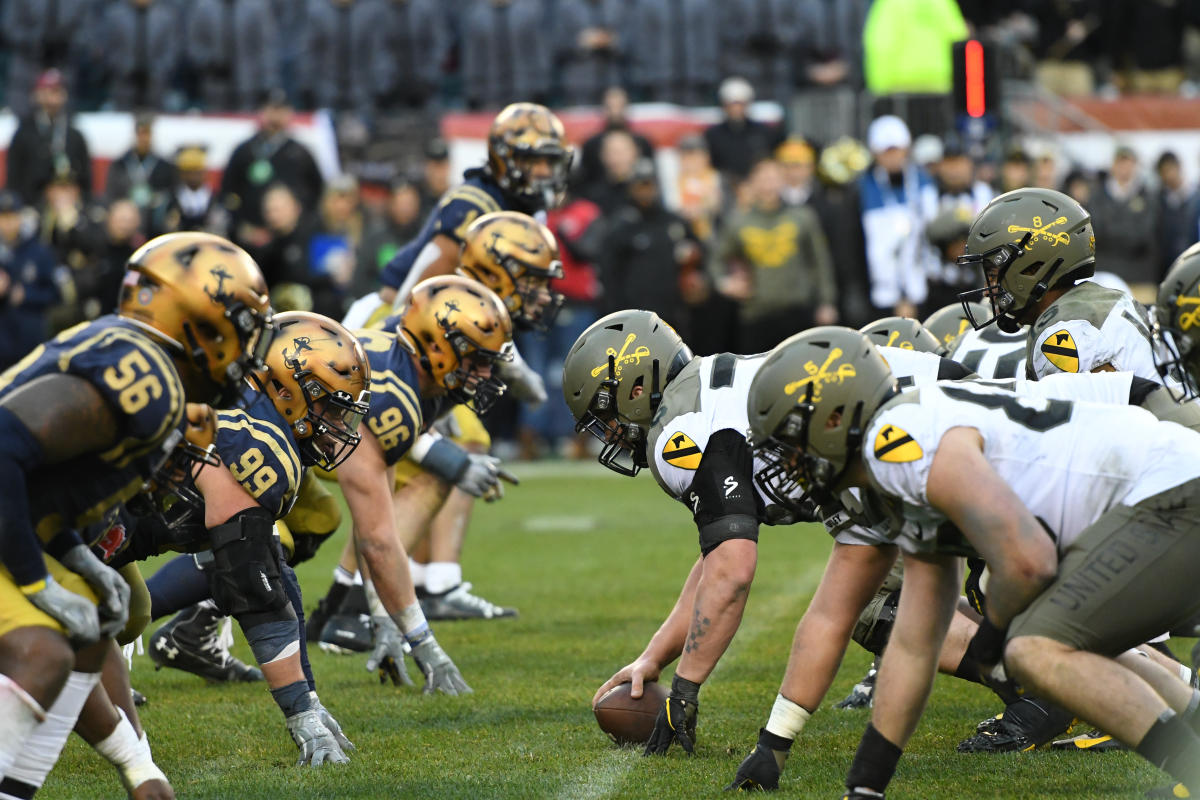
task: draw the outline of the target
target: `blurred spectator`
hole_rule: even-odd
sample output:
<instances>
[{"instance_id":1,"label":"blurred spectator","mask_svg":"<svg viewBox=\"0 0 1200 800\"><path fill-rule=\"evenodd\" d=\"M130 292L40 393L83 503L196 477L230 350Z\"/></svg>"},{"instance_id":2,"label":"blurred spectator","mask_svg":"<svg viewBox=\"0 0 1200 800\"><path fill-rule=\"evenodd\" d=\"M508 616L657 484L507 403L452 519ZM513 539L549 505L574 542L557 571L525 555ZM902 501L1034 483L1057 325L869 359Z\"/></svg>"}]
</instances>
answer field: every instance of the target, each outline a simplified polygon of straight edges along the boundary
<instances>
[{"instance_id":1,"label":"blurred spectator","mask_svg":"<svg viewBox=\"0 0 1200 800\"><path fill-rule=\"evenodd\" d=\"M117 199L110 204L104 226L104 236L98 247L95 260L89 267L75 272L74 281L83 318L92 319L115 311L127 262L132 253L145 242L146 238L142 229L142 218L136 205L130 199Z\"/></svg>"},{"instance_id":2,"label":"blurred spectator","mask_svg":"<svg viewBox=\"0 0 1200 800\"><path fill-rule=\"evenodd\" d=\"M6 0L0 16L3 26L3 42L9 54L6 101L13 113L19 118L27 115L31 110L30 97L39 75L50 69L56 69L66 76L73 75L73 51L77 47L76 34L87 30L89 0Z\"/></svg>"},{"instance_id":3,"label":"blurred spectator","mask_svg":"<svg viewBox=\"0 0 1200 800\"><path fill-rule=\"evenodd\" d=\"M1105 30L1113 63L1118 72L1117 79L1123 89L1137 93L1176 94L1185 78L1183 49L1185 29L1200 22L1200 10L1196 2L1146 2L1142 0L1110 0L1106 9Z\"/></svg>"},{"instance_id":4,"label":"blurred spectator","mask_svg":"<svg viewBox=\"0 0 1200 800\"><path fill-rule=\"evenodd\" d=\"M870 0L799 0L800 27L803 35L797 59L799 83L806 88L827 88L841 86L856 88L862 86L863 32Z\"/></svg>"},{"instance_id":5,"label":"blurred spectator","mask_svg":"<svg viewBox=\"0 0 1200 800\"><path fill-rule=\"evenodd\" d=\"M649 101L671 102L686 105L706 105L712 102L712 95L719 76L718 62L719 46L717 19L718 0L634 0L631 12L630 74L632 83L641 97Z\"/></svg>"},{"instance_id":6,"label":"blurred spectator","mask_svg":"<svg viewBox=\"0 0 1200 800\"><path fill-rule=\"evenodd\" d=\"M451 166L448 147L444 139L436 138L428 142L425 149L420 187L422 216L426 216L450 188L451 182Z\"/></svg>"},{"instance_id":7,"label":"blurred spectator","mask_svg":"<svg viewBox=\"0 0 1200 800\"><path fill-rule=\"evenodd\" d=\"M567 105L594 105L599 101L606 88L621 83L623 62L628 48L626 23L628 0L559 0L555 12L555 27L553 33L555 70L561 79L562 102Z\"/></svg>"},{"instance_id":8,"label":"blurred spectator","mask_svg":"<svg viewBox=\"0 0 1200 800\"><path fill-rule=\"evenodd\" d=\"M1153 302L1157 292L1157 282L1161 276L1158 246L1158 203L1140 171L1137 154L1130 148L1123 146L1116 148L1112 165L1107 176L1098 183L1089 208L1092 214L1094 229L1100 233L1096 238L1096 258L1099 268L1117 275L1128 283L1135 298L1144 303Z\"/></svg>"},{"instance_id":9,"label":"blurred spectator","mask_svg":"<svg viewBox=\"0 0 1200 800\"><path fill-rule=\"evenodd\" d=\"M692 236L684 219L666 209L661 202L654 163L646 158L636 161L628 186L628 203L606 221L603 238L596 257L604 290L602 301L605 312L628 308L642 308L654 311L686 337L688 314L680 286L680 262L691 256L688 249L700 247Z\"/></svg>"},{"instance_id":10,"label":"blurred spectator","mask_svg":"<svg viewBox=\"0 0 1200 800\"><path fill-rule=\"evenodd\" d=\"M366 50L359 54L368 61L366 72L369 82L370 103L373 108L387 111L424 108L439 89L441 72L450 43L450 32L444 18L444 13L438 0L383 0L376 3L376 15L368 25Z\"/></svg>"},{"instance_id":11,"label":"blurred spectator","mask_svg":"<svg viewBox=\"0 0 1200 800\"><path fill-rule=\"evenodd\" d=\"M1054 149L1045 149L1037 155L1034 161L1031 185L1045 188L1056 189L1059 185L1059 164Z\"/></svg>"},{"instance_id":12,"label":"blurred spectator","mask_svg":"<svg viewBox=\"0 0 1200 800\"><path fill-rule=\"evenodd\" d=\"M311 268L325 290L313 292L313 310L339 320L345 312L344 304L346 289L355 279L358 269L357 258L361 247L365 225L360 203L358 181L351 176L343 175L329 181L321 201L319 229L311 240L309 259ZM364 287L363 294L378 287L377 271L368 267L357 283Z\"/></svg>"},{"instance_id":13,"label":"blurred spectator","mask_svg":"<svg viewBox=\"0 0 1200 800\"><path fill-rule=\"evenodd\" d=\"M205 107L211 110L247 110L257 108L269 90L283 86L281 77L282 54L277 19L268 0L197 0L189 12L187 23L186 54L192 69L199 73L201 98Z\"/></svg>"},{"instance_id":14,"label":"blurred spectator","mask_svg":"<svg viewBox=\"0 0 1200 800\"><path fill-rule=\"evenodd\" d=\"M765 159L755 165L748 180L751 202L750 208L733 214L721 231L709 266L719 292L739 303L739 345L744 353L766 352L788 336L813 325L831 324L837 321L835 277L828 244L816 214L810 207L786 207L781 200L782 174L776 161Z\"/></svg>"},{"instance_id":15,"label":"blurred spectator","mask_svg":"<svg viewBox=\"0 0 1200 800\"><path fill-rule=\"evenodd\" d=\"M720 69L723 75L739 75L747 79L763 99L786 103L791 94L794 78L793 56L801 37L800 16L796 0L722 0L718 4L717 22L720 41Z\"/></svg>"},{"instance_id":16,"label":"blurred spectator","mask_svg":"<svg viewBox=\"0 0 1200 800\"><path fill-rule=\"evenodd\" d=\"M259 131L234 150L223 174L217 200L230 216L230 234L235 241L252 248L260 246L270 237L263 228L263 198L267 187L278 181L289 187L297 201L305 208L315 208L323 189L323 179L312 156L306 148L287 134L292 117L292 108L282 91L271 91L262 110Z\"/></svg>"},{"instance_id":17,"label":"blurred spectator","mask_svg":"<svg viewBox=\"0 0 1200 800\"><path fill-rule=\"evenodd\" d=\"M755 96L754 90L748 81L739 77L729 77L722 82L719 92L719 98L725 113L725 119L704 131L712 166L733 184L746 177L755 162L770 155L786 136L781 128L765 124L748 118L748 109Z\"/></svg>"},{"instance_id":18,"label":"blurred spectator","mask_svg":"<svg viewBox=\"0 0 1200 800\"><path fill-rule=\"evenodd\" d=\"M999 192L1002 193L1029 186L1032 180L1032 165L1028 155L1020 146L1014 146L1005 153L1000 169L999 178Z\"/></svg>"},{"instance_id":19,"label":"blurred spectator","mask_svg":"<svg viewBox=\"0 0 1200 800\"><path fill-rule=\"evenodd\" d=\"M939 210L962 209L972 220L991 200L995 193L988 184L976 179L974 160L957 137L952 137L944 143L941 159L934 166L934 176L937 188Z\"/></svg>"},{"instance_id":20,"label":"blurred spectator","mask_svg":"<svg viewBox=\"0 0 1200 800\"><path fill-rule=\"evenodd\" d=\"M678 158L677 193L679 214L688 221L695 236L706 243L713 235L715 222L721 210L723 198L720 176L712 167L705 142L701 136L689 136L680 140L677 145Z\"/></svg>"},{"instance_id":21,"label":"blurred spectator","mask_svg":"<svg viewBox=\"0 0 1200 800\"><path fill-rule=\"evenodd\" d=\"M315 107L341 111L357 111L367 109L370 89L371 26L375 23L376 4L370 0L312 0L308 5L305 48L301 66L301 85Z\"/></svg>"},{"instance_id":22,"label":"blurred spectator","mask_svg":"<svg viewBox=\"0 0 1200 800\"><path fill-rule=\"evenodd\" d=\"M208 182L205 150L197 146L184 146L177 152L175 163L177 177L168 194L152 211L150 229L156 235L171 232L208 230L216 225L213 215L214 209L214 193Z\"/></svg>"},{"instance_id":23,"label":"blurred spectator","mask_svg":"<svg viewBox=\"0 0 1200 800\"><path fill-rule=\"evenodd\" d=\"M866 87L875 96L903 93L908 94L947 94L952 86L952 44L967 37L968 29L955 0L874 0L867 15L863 31L864 53L864 71Z\"/></svg>"},{"instance_id":24,"label":"blurred spectator","mask_svg":"<svg viewBox=\"0 0 1200 800\"><path fill-rule=\"evenodd\" d=\"M1106 0L1057 0L1053 2L1026 0L1022 9L1036 21L1037 36L1033 46L1033 55L1037 59L1036 76L1038 83L1049 92L1070 96L1092 94L1095 84L1094 68L1096 59L1103 51L1101 28Z\"/></svg>"},{"instance_id":25,"label":"blurred spectator","mask_svg":"<svg viewBox=\"0 0 1200 800\"><path fill-rule=\"evenodd\" d=\"M40 217L41 239L52 248L59 262L76 271L89 266L99 249L102 238L105 210L102 206L88 203L84 196L77 176L69 169L65 169L53 177L44 192L44 203Z\"/></svg>"},{"instance_id":26,"label":"blurred spectator","mask_svg":"<svg viewBox=\"0 0 1200 800\"><path fill-rule=\"evenodd\" d=\"M598 205L603 213L608 214L614 212L628 203L628 183L632 176L639 157L637 144L629 132L620 129L606 132L601 140L600 159L604 172L601 180L581 187L579 191L590 200Z\"/></svg>"},{"instance_id":27,"label":"blurred spectator","mask_svg":"<svg viewBox=\"0 0 1200 800\"><path fill-rule=\"evenodd\" d=\"M937 308L957 302L959 293L979 286L981 278L978 269L959 267L956 259L965 252L967 235L974 216L963 206L945 206L926 226L925 235L937 255L938 266L929 278L928 308Z\"/></svg>"},{"instance_id":28,"label":"blurred spectator","mask_svg":"<svg viewBox=\"0 0 1200 800\"><path fill-rule=\"evenodd\" d=\"M13 136L6 154L7 184L18 196L34 204L42 195L45 187L56 172L68 169L79 175L85 197L91 195L91 163L86 141L77 129L72 126L66 107L68 96L63 76L56 70L48 70L39 77L34 92L35 110L21 121Z\"/></svg>"},{"instance_id":29,"label":"blurred spectator","mask_svg":"<svg viewBox=\"0 0 1200 800\"><path fill-rule=\"evenodd\" d=\"M316 223L312 216L306 214L291 189L285 184L277 183L270 186L263 197L263 210L268 238L265 244L253 252L273 293L288 284L303 287L309 297L304 310L312 310L312 290L317 283L309 262L310 244L316 229ZM322 287L328 281L321 281Z\"/></svg>"},{"instance_id":30,"label":"blurred spectator","mask_svg":"<svg viewBox=\"0 0 1200 800\"><path fill-rule=\"evenodd\" d=\"M102 65L108 77L111 101L116 108L126 110L137 108L162 108L168 85L180 55L181 45L179 8L169 0L118 0L107 7L101 36L102 48Z\"/></svg>"},{"instance_id":31,"label":"blurred spectator","mask_svg":"<svg viewBox=\"0 0 1200 800\"><path fill-rule=\"evenodd\" d=\"M141 212L145 212L160 201L165 193L169 192L175 180L175 170L171 164L154 153L152 149L152 134L154 118L149 114L143 113L134 116L134 143L130 150L109 165L105 186L105 195L109 202L123 198L130 198Z\"/></svg>"},{"instance_id":32,"label":"blurred spectator","mask_svg":"<svg viewBox=\"0 0 1200 800\"><path fill-rule=\"evenodd\" d=\"M925 301L928 291L926 277L936 266L936 259L925 237L924 226L937 212L937 189L928 175L909 160L910 133L904 122L896 116L886 115L874 119L868 129L868 146L874 159L873 167L859 178L859 186L866 257L870 283L870 299L877 317L892 314L918 318L918 307Z\"/></svg>"},{"instance_id":33,"label":"blurred spectator","mask_svg":"<svg viewBox=\"0 0 1200 800\"><path fill-rule=\"evenodd\" d=\"M920 167L927 170L932 174L943 157L945 150L941 137L930 132L916 137L911 147L910 157L912 161Z\"/></svg>"},{"instance_id":34,"label":"blurred spectator","mask_svg":"<svg viewBox=\"0 0 1200 800\"><path fill-rule=\"evenodd\" d=\"M870 164L870 154L860 142L848 137L843 137L821 150L817 165L819 181L814 188L809 203L819 217L828 242L833 260L838 290L839 316L843 324L858 327L874 319L868 296L869 279L867 270L857 178Z\"/></svg>"},{"instance_id":35,"label":"blurred spectator","mask_svg":"<svg viewBox=\"0 0 1200 800\"><path fill-rule=\"evenodd\" d=\"M628 106L628 95L621 86L611 86L604 92L603 101L605 120L603 129L587 139L581 147L577 171L573 178L582 193L586 194L593 186L603 181L605 171L601 156L601 151L605 137L610 131L622 131L629 134L636 145L640 157L653 158L654 149L650 141L633 130L627 116Z\"/></svg>"},{"instance_id":36,"label":"blurred spectator","mask_svg":"<svg viewBox=\"0 0 1200 800\"><path fill-rule=\"evenodd\" d=\"M412 181L401 178L393 182L386 202L377 218L370 222L364 235L358 258L358 267L349 290L351 296L358 297L378 288L380 270L399 250L402 246L416 237L420 231L424 218L418 186Z\"/></svg>"},{"instance_id":37,"label":"blurred spectator","mask_svg":"<svg viewBox=\"0 0 1200 800\"><path fill-rule=\"evenodd\" d=\"M541 0L469 0L463 13L461 46L462 78L468 108L499 108L516 101L544 102L549 89L550 55L544 20L544 8Z\"/></svg>"},{"instance_id":38,"label":"blurred spectator","mask_svg":"<svg viewBox=\"0 0 1200 800\"><path fill-rule=\"evenodd\" d=\"M1090 208L1092 195L1093 179L1088 173L1080 169L1076 169L1067 174L1063 181L1061 190L1086 208Z\"/></svg>"},{"instance_id":39,"label":"blurred spectator","mask_svg":"<svg viewBox=\"0 0 1200 800\"><path fill-rule=\"evenodd\" d=\"M1182 169L1177 155L1172 151L1164 151L1156 162L1155 169L1158 178L1157 203L1160 227L1159 240L1159 268L1157 280L1161 280L1173 260L1199 238L1197 219L1198 211L1196 193L1184 183Z\"/></svg>"},{"instance_id":40,"label":"blurred spectator","mask_svg":"<svg viewBox=\"0 0 1200 800\"><path fill-rule=\"evenodd\" d=\"M46 310L60 299L54 278L56 263L53 254L25 224L25 209L19 196L11 190L2 190L0 194L0 369L9 367L47 338Z\"/></svg>"},{"instance_id":41,"label":"blurred spectator","mask_svg":"<svg viewBox=\"0 0 1200 800\"><path fill-rule=\"evenodd\" d=\"M781 198L784 205L790 207L799 207L809 204L817 185L815 178L815 153L810 143L798 138L789 138L775 151L775 158L780 166L782 175Z\"/></svg>"}]
</instances>

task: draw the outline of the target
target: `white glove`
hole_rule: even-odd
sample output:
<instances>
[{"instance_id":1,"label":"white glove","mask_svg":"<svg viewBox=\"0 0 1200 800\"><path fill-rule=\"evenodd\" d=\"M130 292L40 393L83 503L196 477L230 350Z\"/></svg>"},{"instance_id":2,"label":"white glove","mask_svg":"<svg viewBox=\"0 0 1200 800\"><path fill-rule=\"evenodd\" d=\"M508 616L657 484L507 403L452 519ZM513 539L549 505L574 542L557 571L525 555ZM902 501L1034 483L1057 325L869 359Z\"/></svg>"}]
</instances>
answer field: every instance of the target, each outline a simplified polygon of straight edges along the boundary
<instances>
[{"instance_id":1,"label":"white glove","mask_svg":"<svg viewBox=\"0 0 1200 800\"><path fill-rule=\"evenodd\" d=\"M466 683L456 666L431 634L412 649L413 660L424 675L426 680L423 690L424 694L432 694L439 691L452 696L474 692Z\"/></svg>"},{"instance_id":2,"label":"white glove","mask_svg":"<svg viewBox=\"0 0 1200 800\"><path fill-rule=\"evenodd\" d=\"M384 683L390 678L394 686L410 686L415 685L406 669L404 656L407 648L407 643L392 618L386 615L372 617L375 644L373 650L366 663L366 669L371 672L378 670L380 683Z\"/></svg>"},{"instance_id":3,"label":"white glove","mask_svg":"<svg viewBox=\"0 0 1200 800\"><path fill-rule=\"evenodd\" d=\"M129 585L118 572L105 564L85 545L79 544L67 551L59 562L82 577L99 597L98 613L101 621L100 634L107 639L113 637L125 628L129 617L129 603L131 591Z\"/></svg>"},{"instance_id":4,"label":"white glove","mask_svg":"<svg viewBox=\"0 0 1200 800\"><path fill-rule=\"evenodd\" d=\"M517 353L511 362L500 362L498 366L499 377L503 380L509 392L516 399L534 407L539 406L548 400L548 396L543 378L526 363Z\"/></svg>"},{"instance_id":5,"label":"white glove","mask_svg":"<svg viewBox=\"0 0 1200 800\"><path fill-rule=\"evenodd\" d=\"M297 766L310 765L315 767L328 763L342 764L349 763L349 759L342 750L337 740L321 719L319 711L314 707L309 710L295 714L286 718L286 725L294 741L300 750Z\"/></svg>"},{"instance_id":6,"label":"white glove","mask_svg":"<svg viewBox=\"0 0 1200 800\"><path fill-rule=\"evenodd\" d=\"M42 589L26 596L33 605L59 622L66 630L68 638L73 644L82 645L95 643L100 637L100 625L97 607L90 601L66 589L56 582L52 576L47 575Z\"/></svg>"},{"instance_id":7,"label":"white glove","mask_svg":"<svg viewBox=\"0 0 1200 800\"><path fill-rule=\"evenodd\" d=\"M340 725L337 721L323 705L315 692L309 692L312 703L311 708L317 711L322 722L334 737L344 753L355 751L356 747L344 734Z\"/></svg>"}]
</instances>

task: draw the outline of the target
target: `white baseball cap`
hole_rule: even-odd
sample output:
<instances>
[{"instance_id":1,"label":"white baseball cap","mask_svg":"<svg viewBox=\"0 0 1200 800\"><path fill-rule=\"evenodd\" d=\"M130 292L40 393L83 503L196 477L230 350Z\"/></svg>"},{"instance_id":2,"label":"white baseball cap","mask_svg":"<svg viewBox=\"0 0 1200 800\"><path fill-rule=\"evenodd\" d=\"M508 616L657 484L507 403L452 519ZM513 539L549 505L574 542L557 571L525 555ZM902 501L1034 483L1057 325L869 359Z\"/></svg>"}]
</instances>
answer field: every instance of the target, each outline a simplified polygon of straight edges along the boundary
<instances>
[{"instance_id":1,"label":"white baseball cap","mask_svg":"<svg viewBox=\"0 0 1200 800\"><path fill-rule=\"evenodd\" d=\"M754 100L755 93L753 87L746 79L736 76L725 79L721 84L718 91L719 100L722 104L737 103L743 103L748 104Z\"/></svg>"},{"instance_id":2,"label":"white baseball cap","mask_svg":"<svg viewBox=\"0 0 1200 800\"><path fill-rule=\"evenodd\" d=\"M894 115L884 115L873 120L869 126L867 136L868 147L874 153L879 153L892 148L909 148L912 141L909 129L903 120Z\"/></svg>"}]
</instances>

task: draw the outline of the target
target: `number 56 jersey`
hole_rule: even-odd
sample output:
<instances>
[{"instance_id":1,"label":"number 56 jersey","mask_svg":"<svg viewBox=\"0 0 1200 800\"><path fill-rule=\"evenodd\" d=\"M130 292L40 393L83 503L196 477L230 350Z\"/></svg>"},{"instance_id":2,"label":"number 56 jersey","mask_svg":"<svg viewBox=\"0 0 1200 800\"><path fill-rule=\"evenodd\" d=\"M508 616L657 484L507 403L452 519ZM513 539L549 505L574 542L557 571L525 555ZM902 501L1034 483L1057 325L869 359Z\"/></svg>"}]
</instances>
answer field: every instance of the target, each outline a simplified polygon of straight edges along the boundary
<instances>
[{"instance_id":1,"label":"number 56 jersey","mask_svg":"<svg viewBox=\"0 0 1200 800\"><path fill-rule=\"evenodd\" d=\"M974 428L982 436L984 458L1053 536L1060 554L1104 512L1116 505L1132 505L1200 475L1200 434L1170 422L1162 422L1142 408L1023 396L1002 389L969 382L940 382L904 393L888 402L871 420L863 440L863 459L873 484L884 495L902 503L905 523L895 542L908 552L943 552L971 556L971 548L931 504L926 491L930 470L943 436L954 427Z\"/></svg>"}]
</instances>

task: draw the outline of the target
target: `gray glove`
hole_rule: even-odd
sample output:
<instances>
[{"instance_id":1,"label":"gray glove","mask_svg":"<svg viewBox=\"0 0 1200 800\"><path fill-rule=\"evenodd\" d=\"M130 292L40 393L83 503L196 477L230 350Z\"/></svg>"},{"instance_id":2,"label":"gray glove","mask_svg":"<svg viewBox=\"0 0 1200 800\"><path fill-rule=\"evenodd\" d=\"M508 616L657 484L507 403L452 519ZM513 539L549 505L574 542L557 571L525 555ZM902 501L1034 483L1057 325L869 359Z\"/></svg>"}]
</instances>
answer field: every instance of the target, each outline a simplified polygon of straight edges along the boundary
<instances>
[{"instance_id":1,"label":"gray glove","mask_svg":"<svg viewBox=\"0 0 1200 800\"><path fill-rule=\"evenodd\" d=\"M69 640L76 645L85 645L94 643L100 639L100 628L99 615L95 604L58 584L51 576L47 575L42 589L27 595L30 603L62 624L66 631Z\"/></svg>"},{"instance_id":2,"label":"gray glove","mask_svg":"<svg viewBox=\"0 0 1200 800\"><path fill-rule=\"evenodd\" d=\"M328 763L349 763L349 760L339 745L338 741L322 721L320 713L315 707L293 715L286 718L286 725L294 741L300 750L300 755L296 766L309 765L316 767Z\"/></svg>"},{"instance_id":3,"label":"gray glove","mask_svg":"<svg viewBox=\"0 0 1200 800\"><path fill-rule=\"evenodd\" d=\"M506 385L508 392L516 399L533 407L540 406L548 400L544 379L525 362L518 353L511 362L500 362L498 369L499 376Z\"/></svg>"},{"instance_id":4,"label":"gray glove","mask_svg":"<svg viewBox=\"0 0 1200 800\"><path fill-rule=\"evenodd\" d=\"M489 455L483 454L468 453L468 465L456 483L457 488L475 497L482 497L490 501L503 497L503 490L500 483L500 459Z\"/></svg>"},{"instance_id":5,"label":"gray glove","mask_svg":"<svg viewBox=\"0 0 1200 800\"><path fill-rule=\"evenodd\" d=\"M312 703L310 708L317 711L321 721L334 737L343 752L352 752L356 750L355 745L345 736L340 725L337 721L323 705L315 692L309 692Z\"/></svg>"},{"instance_id":6,"label":"gray glove","mask_svg":"<svg viewBox=\"0 0 1200 800\"><path fill-rule=\"evenodd\" d=\"M118 572L105 564L85 545L80 544L70 549L59 561L64 566L83 577L99 598L98 611L100 622L100 634L106 638L113 637L125 628L129 618L129 604L131 591L128 584Z\"/></svg>"},{"instance_id":7,"label":"gray glove","mask_svg":"<svg viewBox=\"0 0 1200 800\"><path fill-rule=\"evenodd\" d=\"M466 683L458 669L433 636L429 635L426 639L415 646L412 651L413 660L424 675L426 680L423 691L426 695L440 691L451 696L472 693L473 691Z\"/></svg>"},{"instance_id":8,"label":"gray glove","mask_svg":"<svg viewBox=\"0 0 1200 800\"><path fill-rule=\"evenodd\" d=\"M378 670L380 683L385 683L390 678L395 686L411 686L415 684L407 672L404 658L405 652L408 647L395 622L388 616L372 616L375 645L366 663L366 669L371 672Z\"/></svg>"}]
</instances>

